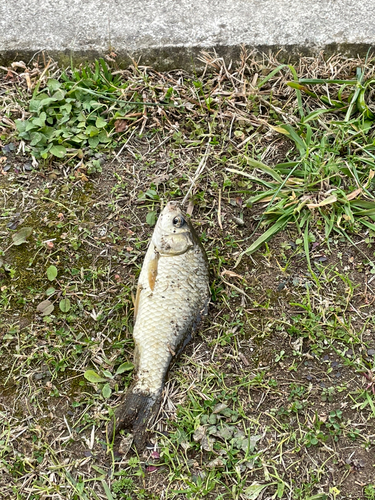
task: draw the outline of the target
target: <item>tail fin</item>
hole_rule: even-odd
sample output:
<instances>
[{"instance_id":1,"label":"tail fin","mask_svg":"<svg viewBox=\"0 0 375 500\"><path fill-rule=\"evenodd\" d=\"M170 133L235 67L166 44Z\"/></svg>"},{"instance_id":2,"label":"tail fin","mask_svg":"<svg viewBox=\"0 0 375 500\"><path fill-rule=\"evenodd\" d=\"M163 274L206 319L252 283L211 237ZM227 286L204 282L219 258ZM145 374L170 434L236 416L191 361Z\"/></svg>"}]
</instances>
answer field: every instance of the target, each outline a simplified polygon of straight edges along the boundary
<instances>
[{"instance_id":1,"label":"tail fin","mask_svg":"<svg viewBox=\"0 0 375 500\"><path fill-rule=\"evenodd\" d=\"M135 446L139 451L144 448L147 437L147 428L152 422L155 417L160 405L160 396L158 395L135 391L132 385L128 390L120 406L116 409L114 423L109 426L108 432L110 437L114 434L117 435L122 430L126 430L133 433Z\"/></svg>"}]
</instances>

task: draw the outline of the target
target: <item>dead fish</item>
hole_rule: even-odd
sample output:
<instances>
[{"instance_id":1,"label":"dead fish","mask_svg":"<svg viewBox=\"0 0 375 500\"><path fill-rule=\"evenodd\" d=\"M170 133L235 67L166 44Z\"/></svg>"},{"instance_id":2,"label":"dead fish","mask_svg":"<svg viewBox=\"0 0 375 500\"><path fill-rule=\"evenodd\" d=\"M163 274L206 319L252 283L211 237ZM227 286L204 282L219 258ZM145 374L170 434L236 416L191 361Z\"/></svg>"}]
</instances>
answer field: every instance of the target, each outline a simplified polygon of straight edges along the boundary
<instances>
[{"instance_id":1,"label":"dead fish","mask_svg":"<svg viewBox=\"0 0 375 500\"><path fill-rule=\"evenodd\" d=\"M133 333L135 344L134 360L135 368L135 377L122 402L115 413L114 423L110 428L110 436L124 429L133 432L136 448L143 449L147 435L146 429L150 426L160 407L162 392L169 366L173 358L180 353L191 337L192 333L207 310L210 297L208 260L199 238L190 222L184 215L176 202L169 202L159 216L140 274L134 308L135 323Z\"/></svg>"}]
</instances>

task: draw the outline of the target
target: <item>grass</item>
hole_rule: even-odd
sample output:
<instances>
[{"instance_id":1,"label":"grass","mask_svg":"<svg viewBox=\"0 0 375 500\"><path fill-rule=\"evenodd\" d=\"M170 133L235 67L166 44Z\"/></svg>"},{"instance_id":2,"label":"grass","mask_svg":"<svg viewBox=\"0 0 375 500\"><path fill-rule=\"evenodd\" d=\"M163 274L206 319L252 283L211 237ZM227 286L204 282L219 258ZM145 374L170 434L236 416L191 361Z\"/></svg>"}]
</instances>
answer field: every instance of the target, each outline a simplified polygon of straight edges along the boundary
<instances>
[{"instance_id":1,"label":"grass","mask_svg":"<svg viewBox=\"0 0 375 500\"><path fill-rule=\"evenodd\" d=\"M284 65L271 56L260 59L243 52L242 62L230 69L215 54L201 53L208 66L203 77L178 71L161 74L138 65L123 72L99 60L93 67L61 70L52 62L45 66L33 65L26 78L21 67L6 69L0 79L1 188L4 202L1 209L0 302L1 374L0 399L0 490L2 498L121 499L351 499L374 498L373 463L374 437L374 303L373 150L374 133L371 98L374 59L301 58L299 66ZM105 430L120 397L132 379L132 296L147 244L160 207L168 199L185 199L210 260L212 272L212 305L200 331L171 370L149 448L138 455L125 436L122 445L123 457L116 457Z\"/></svg>"}]
</instances>

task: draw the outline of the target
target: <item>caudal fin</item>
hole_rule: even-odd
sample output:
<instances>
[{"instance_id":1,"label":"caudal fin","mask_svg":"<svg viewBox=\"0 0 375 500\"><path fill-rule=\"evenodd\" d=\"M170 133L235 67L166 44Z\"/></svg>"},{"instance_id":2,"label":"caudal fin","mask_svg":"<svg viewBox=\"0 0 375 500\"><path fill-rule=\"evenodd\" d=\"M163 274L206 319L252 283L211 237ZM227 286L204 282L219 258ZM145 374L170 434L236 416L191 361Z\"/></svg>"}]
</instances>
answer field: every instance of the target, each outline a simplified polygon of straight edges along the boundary
<instances>
[{"instance_id":1,"label":"caudal fin","mask_svg":"<svg viewBox=\"0 0 375 500\"><path fill-rule=\"evenodd\" d=\"M109 427L108 431L109 439L115 434L116 436L122 429L133 433L133 440L135 445L138 450L143 450L147 439L147 428L152 424L160 405L160 396L152 395L134 390L134 387L130 387L119 407L116 409L114 421Z\"/></svg>"}]
</instances>

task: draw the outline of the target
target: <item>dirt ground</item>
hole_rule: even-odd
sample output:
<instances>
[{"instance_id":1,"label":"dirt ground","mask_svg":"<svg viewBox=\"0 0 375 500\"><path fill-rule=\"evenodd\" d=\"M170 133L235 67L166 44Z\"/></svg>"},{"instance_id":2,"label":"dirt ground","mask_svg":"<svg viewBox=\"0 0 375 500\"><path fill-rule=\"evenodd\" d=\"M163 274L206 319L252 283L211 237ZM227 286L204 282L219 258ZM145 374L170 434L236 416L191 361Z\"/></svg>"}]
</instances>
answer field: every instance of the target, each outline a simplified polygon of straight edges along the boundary
<instances>
[{"instance_id":1,"label":"dirt ground","mask_svg":"<svg viewBox=\"0 0 375 500\"><path fill-rule=\"evenodd\" d=\"M168 115L168 128L149 122L140 135L140 123L115 148L94 153L101 164L101 171L89 175L82 164L56 161L32 165L30 155L19 149L20 141L9 133L1 141L0 288L0 497L6 499L192 499L375 499L374 447L375 443L374 321L373 306L375 299L373 234L364 229L351 235L352 243L335 231L326 239L318 216L310 225L310 269L299 227L291 223L252 255L238 256L265 230L260 223L265 203L246 205L253 182L225 169L234 166L238 149L251 131L245 118L217 117L219 135L233 129L232 137L211 148L203 174L194 181L191 197L186 206L210 260L212 299L208 314L191 342L171 368L160 411L147 449L139 456L125 438L122 445L123 456L115 457L105 428L132 377L131 370L116 375L119 366L132 360L133 295L155 216L169 199L183 200L206 149L204 130L196 132L192 124L214 120L207 110L194 115L194 102L188 117ZM290 142L273 131L259 130L252 144L252 153L263 152L262 160L269 165L281 161L290 149ZM23 227L33 228L25 244L15 245L12 236ZM83 376L87 370L94 370L104 379L93 384ZM2 77L2 88L19 85ZM257 114L247 116L249 122L263 116L261 106ZM55 277L47 272L51 265L58 271Z\"/></svg>"}]
</instances>

